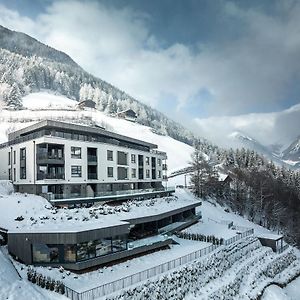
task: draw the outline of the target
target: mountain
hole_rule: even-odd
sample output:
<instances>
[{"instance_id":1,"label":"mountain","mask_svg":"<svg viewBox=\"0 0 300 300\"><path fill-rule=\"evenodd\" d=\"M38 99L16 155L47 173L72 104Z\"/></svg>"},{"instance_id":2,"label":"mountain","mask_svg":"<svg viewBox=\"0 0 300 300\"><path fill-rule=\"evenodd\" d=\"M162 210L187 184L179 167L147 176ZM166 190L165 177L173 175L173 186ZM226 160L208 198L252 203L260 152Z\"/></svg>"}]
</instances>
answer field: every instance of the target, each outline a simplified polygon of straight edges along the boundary
<instances>
[{"instance_id":1,"label":"mountain","mask_svg":"<svg viewBox=\"0 0 300 300\"><path fill-rule=\"evenodd\" d=\"M138 101L129 95L110 84L86 72L78 65L66 54L43 44L35 39L23 33L12 31L2 26L0 28L0 99L1 105L15 109L22 109L22 97L31 93L46 90L53 92L58 93L76 101L90 99L96 102L97 109L110 114L130 108L134 110L138 116L137 122L144 125L151 126L156 132L164 135L168 135L176 139L192 145L195 139L194 135L188 130L179 124L158 111Z\"/></svg>"},{"instance_id":2,"label":"mountain","mask_svg":"<svg viewBox=\"0 0 300 300\"><path fill-rule=\"evenodd\" d=\"M282 156L280 150L279 151L280 147L279 145L273 145L269 147L262 144L254 138L239 131L235 131L228 136L231 145L236 148L244 148L255 151L256 152L263 156L267 159L281 166L282 165L288 167L294 167L296 166L292 164L288 164Z\"/></svg>"},{"instance_id":3,"label":"mountain","mask_svg":"<svg viewBox=\"0 0 300 300\"><path fill-rule=\"evenodd\" d=\"M282 154L283 159L298 162L300 161L300 135L296 140L291 143L290 146L283 151Z\"/></svg>"}]
</instances>

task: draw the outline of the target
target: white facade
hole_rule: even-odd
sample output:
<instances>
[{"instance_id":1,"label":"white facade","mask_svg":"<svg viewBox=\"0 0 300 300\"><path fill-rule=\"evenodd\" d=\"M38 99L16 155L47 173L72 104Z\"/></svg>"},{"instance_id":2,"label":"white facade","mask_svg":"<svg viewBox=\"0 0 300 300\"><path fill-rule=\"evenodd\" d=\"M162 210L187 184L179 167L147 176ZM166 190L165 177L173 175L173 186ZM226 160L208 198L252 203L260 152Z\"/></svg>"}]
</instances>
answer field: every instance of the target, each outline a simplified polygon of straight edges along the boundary
<instances>
[{"instance_id":1,"label":"white facade","mask_svg":"<svg viewBox=\"0 0 300 300\"><path fill-rule=\"evenodd\" d=\"M131 184L130 189L137 189L132 183L160 183L165 175L166 163L166 153L153 150L147 151L125 147L107 143L77 140L45 135L41 137L18 143L11 141L10 146L0 148L0 179L11 179L15 185L42 185L43 194L48 192L46 185L53 184L97 184L124 183ZM50 179L39 176L41 166L45 169L44 165L49 164L55 169L55 166L61 166L59 162L53 162L47 157L44 161L39 159L38 153L39 147L44 144L63 148L60 159L63 166L63 175L59 178L55 175ZM88 164L88 149L92 148L95 152L98 160ZM73 147L80 148L81 156L77 158L72 157L71 151ZM25 161L21 159L21 151L24 155L24 149L26 149ZM108 151L112 151L112 160L108 160ZM118 152L123 159L122 164L118 161ZM139 156L143 156L143 165L139 164ZM118 174L118 168L123 175L122 180ZM24 176L24 171L21 167L26 168L26 176ZM127 155L127 161L124 165L124 159ZM124 179L124 175L127 169L127 177ZM142 172L143 178L139 178ZM155 165L153 164L155 159Z\"/></svg>"}]
</instances>

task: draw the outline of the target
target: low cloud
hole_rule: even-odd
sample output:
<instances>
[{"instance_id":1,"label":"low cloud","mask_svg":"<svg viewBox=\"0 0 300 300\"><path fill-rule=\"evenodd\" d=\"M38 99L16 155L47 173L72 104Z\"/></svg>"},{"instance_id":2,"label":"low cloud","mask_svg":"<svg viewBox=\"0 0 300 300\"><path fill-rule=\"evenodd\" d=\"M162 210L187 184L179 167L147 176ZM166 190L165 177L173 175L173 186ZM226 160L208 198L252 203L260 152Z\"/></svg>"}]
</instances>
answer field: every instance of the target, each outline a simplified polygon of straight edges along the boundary
<instances>
[{"instance_id":1,"label":"low cloud","mask_svg":"<svg viewBox=\"0 0 300 300\"><path fill-rule=\"evenodd\" d=\"M196 105L191 105L191 101L198 101L199 116L217 116L276 110L288 106L285 102L290 96L291 90L297 89L300 75L300 32L296 29L300 28L300 2L287 1L279 7L273 6L274 14L268 15L257 9L246 9L230 2L220 3L224 18L229 20L232 27L240 27L239 33L230 40L215 39L202 44L200 39L194 42L193 47L177 43L165 47L150 30L148 24L153 21L150 16L130 8L118 9L111 4L101 4L91 1L54 1L45 11L32 20L2 6L0 10L0 22L5 26L28 33L48 44L67 53L86 70L115 85L140 100L157 108L161 108L166 94L175 101L169 111L178 111L185 110L187 114Z\"/></svg>"}]
</instances>

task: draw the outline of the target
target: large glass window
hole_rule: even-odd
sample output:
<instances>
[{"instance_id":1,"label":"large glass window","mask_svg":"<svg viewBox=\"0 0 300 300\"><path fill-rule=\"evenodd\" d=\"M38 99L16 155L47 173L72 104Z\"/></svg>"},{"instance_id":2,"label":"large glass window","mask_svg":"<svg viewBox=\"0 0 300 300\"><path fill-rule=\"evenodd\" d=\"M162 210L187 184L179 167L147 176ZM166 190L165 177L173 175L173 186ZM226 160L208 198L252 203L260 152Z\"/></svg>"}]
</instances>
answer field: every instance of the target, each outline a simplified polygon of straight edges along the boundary
<instances>
[{"instance_id":1,"label":"large glass window","mask_svg":"<svg viewBox=\"0 0 300 300\"><path fill-rule=\"evenodd\" d=\"M64 245L64 261L67 262L76 262L76 245Z\"/></svg>"},{"instance_id":2,"label":"large glass window","mask_svg":"<svg viewBox=\"0 0 300 300\"><path fill-rule=\"evenodd\" d=\"M80 166L71 166L71 177L82 177L82 167Z\"/></svg>"},{"instance_id":3,"label":"large glass window","mask_svg":"<svg viewBox=\"0 0 300 300\"><path fill-rule=\"evenodd\" d=\"M113 161L113 151L111 150L107 150L107 160L109 161Z\"/></svg>"},{"instance_id":4,"label":"large glass window","mask_svg":"<svg viewBox=\"0 0 300 300\"><path fill-rule=\"evenodd\" d=\"M146 171L146 178L150 178L150 170L148 168Z\"/></svg>"},{"instance_id":5,"label":"large glass window","mask_svg":"<svg viewBox=\"0 0 300 300\"><path fill-rule=\"evenodd\" d=\"M121 250L126 250L127 248L127 241L125 237L126 236L117 236L112 239L112 251L114 252L123 251Z\"/></svg>"},{"instance_id":6,"label":"large glass window","mask_svg":"<svg viewBox=\"0 0 300 300\"><path fill-rule=\"evenodd\" d=\"M73 147L72 145L71 150L71 158L80 159L81 159L81 147Z\"/></svg>"},{"instance_id":7,"label":"large glass window","mask_svg":"<svg viewBox=\"0 0 300 300\"><path fill-rule=\"evenodd\" d=\"M81 196L81 189L80 185L73 184L75 185L71 185L71 195L72 197L77 196Z\"/></svg>"},{"instance_id":8,"label":"large glass window","mask_svg":"<svg viewBox=\"0 0 300 300\"><path fill-rule=\"evenodd\" d=\"M112 252L111 241L111 239L100 239L102 240L98 240L77 244L77 260L80 261L85 260L96 257L108 254Z\"/></svg>"},{"instance_id":9,"label":"large glass window","mask_svg":"<svg viewBox=\"0 0 300 300\"><path fill-rule=\"evenodd\" d=\"M103 239L95 241L95 244L96 256L100 256L108 254L112 252L111 243L111 239Z\"/></svg>"},{"instance_id":10,"label":"large glass window","mask_svg":"<svg viewBox=\"0 0 300 300\"><path fill-rule=\"evenodd\" d=\"M32 247L33 262L37 262L35 263L42 262L59 262L59 249L58 245L37 244L33 244Z\"/></svg>"}]
</instances>

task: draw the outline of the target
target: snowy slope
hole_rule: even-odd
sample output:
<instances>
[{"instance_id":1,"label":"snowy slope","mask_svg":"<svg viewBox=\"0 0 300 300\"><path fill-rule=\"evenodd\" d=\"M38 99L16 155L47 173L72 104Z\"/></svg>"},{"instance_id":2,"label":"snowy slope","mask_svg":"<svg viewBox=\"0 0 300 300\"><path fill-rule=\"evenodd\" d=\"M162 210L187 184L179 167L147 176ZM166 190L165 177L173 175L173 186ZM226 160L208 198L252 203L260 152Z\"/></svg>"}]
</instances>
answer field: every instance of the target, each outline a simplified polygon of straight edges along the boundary
<instances>
[{"instance_id":1,"label":"snowy slope","mask_svg":"<svg viewBox=\"0 0 300 300\"><path fill-rule=\"evenodd\" d=\"M22 128L44 119L56 119L68 122L84 122L84 120L91 120L101 126L105 126L108 130L152 143L157 144L159 150L167 152L168 156L168 173L184 168L188 165L193 148L168 136L159 135L153 132L152 128L109 116L102 112L96 110L90 111L53 110L44 110L49 105L54 107L61 102L71 105L74 101L63 96L51 94L44 92L29 94L24 98L26 105L32 109L17 111L12 111L2 110L0 113L0 120L1 124L0 133L0 142L7 142L7 132ZM40 107L43 107L43 110L36 110Z\"/></svg>"}]
</instances>

